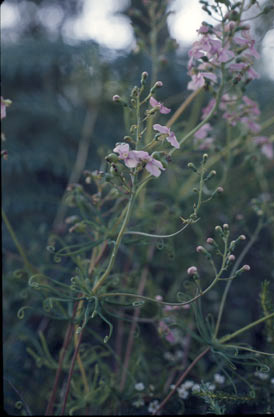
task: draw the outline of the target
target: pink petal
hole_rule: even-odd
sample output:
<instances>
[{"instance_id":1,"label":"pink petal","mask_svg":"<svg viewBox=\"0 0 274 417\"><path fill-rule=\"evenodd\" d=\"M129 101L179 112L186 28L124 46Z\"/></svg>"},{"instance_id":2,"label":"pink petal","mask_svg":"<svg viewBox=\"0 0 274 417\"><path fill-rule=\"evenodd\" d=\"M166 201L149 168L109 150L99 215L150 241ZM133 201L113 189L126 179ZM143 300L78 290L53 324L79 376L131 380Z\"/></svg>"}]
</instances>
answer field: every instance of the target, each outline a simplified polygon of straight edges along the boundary
<instances>
[{"instance_id":1,"label":"pink petal","mask_svg":"<svg viewBox=\"0 0 274 417\"><path fill-rule=\"evenodd\" d=\"M136 159L132 158L128 158L126 159L125 160L125 165L129 168L134 168L138 165L139 161Z\"/></svg>"},{"instance_id":2,"label":"pink petal","mask_svg":"<svg viewBox=\"0 0 274 417\"><path fill-rule=\"evenodd\" d=\"M214 74L210 72L205 72L201 73L202 76L210 79L214 82L218 81L217 80L217 76Z\"/></svg>"},{"instance_id":3,"label":"pink petal","mask_svg":"<svg viewBox=\"0 0 274 417\"><path fill-rule=\"evenodd\" d=\"M269 159L273 159L273 147L271 143L267 143L269 144L264 144L261 148L261 152Z\"/></svg>"},{"instance_id":4,"label":"pink petal","mask_svg":"<svg viewBox=\"0 0 274 417\"><path fill-rule=\"evenodd\" d=\"M168 127L160 125L161 124L154 124L153 127L153 129L158 131L163 134L170 134L170 129Z\"/></svg>"},{"instance_id":5,"label":"pink petal","mask_svg":"<svg viewBox=\"0 0 274 417\"><path fill-rule=\"evenodd\" d=\"M115 152L120 154L120 155L124 153L128 153L129 151L129 145L126 143L122 143L118 145L112 150Z\"/></svg>"},{"instance_id":6,"label":"pink petal","mask_svg":"<svg viewBox=\"0 0 274 417\"><path fill-rule=\"evenodd\" d=\"M157 101L154 97L150 97L150 98L149 102L152 107L160 106L161 105L160 102Z\"/></svg>"},{"instance_id":7,"label":"pink petal","mask_svg":"<svg viewBox=\"0 0 274 417\"><path fill-rule=\"evenodd\" d=\"M172 110L166 107L162 104L161 103L160 109L160 113L165 114L171 113L169 112Z\"/></svg>"},{"instance_id":8,"label":"pink petal","mask_svg":"<svg viewBox=\"0 0 274 417\"><path fill-rule=\"evenodd\" d=\"M180 145L176 138L175 134L173 133L175 132L171 132L171 133L166 139L171 145L177 149L179 149Z\"/></svg>"},{"instance_id":9,"label":"pink petal","mask_svg":"<svg viewBox=\"0 0 274 417\"><path fill-rule=\"evenodd\" d=\"M148 172L152 175L156 177L159 177L161 173L160 169L150 162L148 162L145 167Z\"/></svg>"}]
</instances>

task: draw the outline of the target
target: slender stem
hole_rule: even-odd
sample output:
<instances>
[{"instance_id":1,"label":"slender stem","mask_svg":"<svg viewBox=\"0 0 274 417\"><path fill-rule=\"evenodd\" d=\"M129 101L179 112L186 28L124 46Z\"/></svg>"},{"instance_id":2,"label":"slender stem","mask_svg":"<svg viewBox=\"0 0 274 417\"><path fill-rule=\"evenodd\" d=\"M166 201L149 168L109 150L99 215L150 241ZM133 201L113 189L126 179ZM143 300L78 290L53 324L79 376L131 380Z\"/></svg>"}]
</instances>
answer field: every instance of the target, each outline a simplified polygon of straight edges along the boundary
<instances>
[{"instance_id":1,"label":"slender stem","mask_svg":"<svg viewBox=\"0 0 274 417\"><path fill-rule=\"evenodd\" d=\"M262 225L262 219L260 219L253 235L248 243L243 250L235 263L233 268L231 272L231 276L233 276L238 268L244 257L248 252L252 246L255 242L263 226ZM217 337L221 321L224 308L226 300L232 281L231 279L231 281L227 281L227 283L222 297L218 314L218 316L215 329L214 336Z\"/></svg>"},{"instance_id":2,"label":"slender stem","mask_svg":"<svg viewBox=\"0 0 274 417\"><path fill-rule=\"evenodd\" d=\"M272 317L274 317L274 312L257 320L240 329L233 333L225 336L218 340L219 343L224 343L228 341L249 329L267 320Z\"/></svg>"},{"instance_id":3,"label":"slender stem","mask_svg":"<svg viewBox=\"0 0 274 417\"><path fill-rule=\"evenodd\" d=\"M104 293L100 295L100 298L104 298L114 296L126 296L138 298L142 299L146 301L154 302L162 305L181 306L192 303L208 292L215 285L219 279L219 278L221 271L219 273L207 288L191 299L181 303L172 303L160 301L154 299L149 297L142 296L138 294L126 293L121 292L109 293Z\"/></svg>"},{"instance_id":4,"label":"slender stem","mask_svg":"<svg viewBox=\"0 0 274 417\"><path fill-rule=\"evenodd\" d=\"M54 414L53 413L53 408L56 396L58 383L59 383L59 379L61 374L65 354L72 336L73 325L74 324L70 323L67 329L62 348L60 353L57 371L56 372L53 388L49 400L45 414L46 416ZM78 303L75 303L72 318L74 318L76 313Z\"/></svg>"},{"instance_id":5,"label":"slender stem","mask_svg":"<svg viewBox=\"0 0 274 417\"><path fill-rule=\"evenodd\" d=\"M65 394L64 396L63 407L62 405L61 415L64 415L64 413L68 397L70 386L72 376L76 360L76 359L78 355L81 342L83 333L83 330L82 330L79 336L78 343L75 349L72 359L68 377Z\"/></svg>"},{"instance_id":6,"label":"slender stem","mask_svg":"<svg viewBox=\"0 0 274 417\"><path fill-rule=\"evenodd\" d=\"M159 411L160 411L173 395L176 391L178 387L196 364L203 356L205 356L210 349L210 347L208 347L198 355L189 366L178 380L174 388L167 396L162 402L157 409L153 414L153 415L157 415Z\"/></svg>"},{"instance_id":7,"label":"slender stem","mask_svg":"<svg viewBox=\"0 0 274 417\"><path fill-rule=\"evenodd\" d=\"M134 181L135 178L133 178L132 183L132 191L130 199L127 208L126 214L122 225L116 240L107 269L98 281L94 286L92 290L93 293L95 294L102 285L110 273L114 264L119 247L126 228L129 220L134 201L135 196Z\"/></svg>"},{"instance_id":8,"label":"slender stem","mask_svg":"<svg viewBox=\"0 0 274 417\"><path fill-rule=\"evenodd\" d=\"M190 94L186 99L180 106L169 120L166 125L167 127L171 127L175 122L181 115L187 107L193 100L202 90L202 88L200 88Z\"/></svg>"},{"instance_id":9,"label":"slender stem","mask_svg":"<svg viewBox=\"0 0 274 417\"><path fill-rule=\"evenodd\" d=\"M130 360L130 358L133 346L135 330L136 330L137 323L140 313L140 309L135 309L130 331L128 339L123 367L120 386L120 391L122 392L124 388L126 381L127 374ZM138 289L138 293L141 294L143 293L148 273L149 269L148 270L148 265L146 265L142 272L140 281ZM147 257L147 264L151 261L155 248L154 246L150 246L150 248Z\"/></svg>"},{"instance_id":10,"label":"slender stem","mask_svg":"<svg viewBox=\"0 0 274 417\"><path fill-rule=\"evenodd\" d=\"M167 238L172 237L177 235L186 229L191 223L195 223L195 221L190 221L190 223L188 223L185 225L180 229L176 232L172 234L167 235L163 235L151 234L142 232L134 231L129 231L125 232L125 234L129 234L138 235L155 238Z\"/></svg>"},{"instance_id":11,"label":"slender stem","mask_svg":"<svg viewBox=\"0 0 274 417\"><path fill-rule=\"evenodd\" d=\"M85 369L83 365L80 353L78 353L77 357L77 361L80 371L84 387L85 393L87 393L89 392L89 388L86 374ZM76 349L77 345L77 344L79 340L79 336L76 331L78 326L76 325L75 324L74 331L75 329L74 336L74 345ZM76 317L80 316L81 311L83 306L84 300L80 300L78 304L77 310Z\"/></svg>"},{"instance_id":12,"label":"slender stem","mask_svg":"<svg viewBox=\"0 0 274 417\"><path fill-rule=\"evenodd\" d=\"M38 271L28 260L24 250L17 238L17 237L5 213L2 207L2 217L7 228L18 251L23 260L26 269L33 273L37 273Z\"/></svg>"}]
</instances>

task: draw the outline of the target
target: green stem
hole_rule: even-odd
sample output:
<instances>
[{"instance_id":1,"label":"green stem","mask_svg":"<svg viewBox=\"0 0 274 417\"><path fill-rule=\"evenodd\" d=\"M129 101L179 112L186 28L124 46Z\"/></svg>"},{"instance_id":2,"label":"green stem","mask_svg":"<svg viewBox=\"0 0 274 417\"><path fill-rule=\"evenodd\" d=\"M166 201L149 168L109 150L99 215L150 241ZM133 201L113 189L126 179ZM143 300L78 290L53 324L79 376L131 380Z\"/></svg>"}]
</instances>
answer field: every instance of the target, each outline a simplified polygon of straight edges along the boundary
<instances>
[{"instance_id":1,"label":"green stem","mask_svg":"<svg viewBox=\"0 0 274 417\"><path fill-rule=\"evenodd\" d=\"M230 340L249 329L267 320L272 317L274 317L274 312L270 314L255 321L242 328L231 334L225 336L218 340L219 343L224 343Z\"/></svg>"},{"instance_id":2,"label":"green stem","mask_svg":"<svg viewBox=\"0 0 274 417\"><path fill-rule=\"evenodd\" d=\"M126 296L143 299L145 301L154 302L162 305L181 306L192 303L208 292L213 287L214 287L217 282L222 271L222 269L208 287L197 295L189 300L179 303L172 303L159 301L149 297L143 296L136 294L119 292L111 293L104 293L100 295L100 298L102 298L114 296Z\"/></svg>"},{"instance_id":3,"label":"green stem","mask_svg":"<svg viewBox=\"0 0 274 417\"><path fill-rule=\"evenodd\" d=\"M25 266L27 270L28 270L32 273L36 273L37 271L37 269L31 264L27 258L27 257L23 248L19 242L13 229L2 207L2 217L7 228L18 251L23 260Z\"/></svg>"},{"instance_id":4,"label":"green stem","mask_svg":"<svg viewBox=\"0 0 274 417\"><path fill-rule=\"evenodd\" d=\"M102 285L110 273L114 264L121 241L128 223L133 205L134 204L135 192L134 182L135 178L133 178L132 191L130 199L127 208L126 214L122 225L116 240L107 269L101 277L94 286L92 290L93 294L95 294Z\"/></svg>"},{"instance_id":5,"label":"green stem","mask_svg":"<svg viewBox=\"0 0 274 417\"><path fill-rule=\"evenodd\" d=\"M248 243L243 250L235 263L230 276L234 276L235 273L243 259L250 249L255 242L261 229L262 229L262 220L261 217L253 235ZM217 336L221 321L224 308L226 300L232 281L231 279L231 281L227 281L227 282L221 301L216 325L214 334L216 338Z\"/></svg>"}]
</instances>

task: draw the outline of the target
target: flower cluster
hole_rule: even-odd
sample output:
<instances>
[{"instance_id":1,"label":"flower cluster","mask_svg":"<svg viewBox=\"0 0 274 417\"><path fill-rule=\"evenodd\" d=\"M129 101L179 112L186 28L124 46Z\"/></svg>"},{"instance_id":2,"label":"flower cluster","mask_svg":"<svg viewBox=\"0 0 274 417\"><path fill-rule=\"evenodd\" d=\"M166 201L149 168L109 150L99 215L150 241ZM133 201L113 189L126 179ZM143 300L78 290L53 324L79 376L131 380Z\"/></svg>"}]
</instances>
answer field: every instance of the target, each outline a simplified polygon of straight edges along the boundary
<instances>
[{"instance_id":1,"label":"flower cluster","mask_svg":"<svg viewBox=\"0 0 274 417\"><path fill-rule=\"evenodd\" d=\"M219 108L223 111L222 118L226 120L228 124L234 127L236 125L243 129L244 133L255 135L261 130L261 125L257 122L261 113L257 103L251 99L246 95L239 97L235 94L230 94L226 93L222 95ZM214 140L209 134L212 130L210 123L206 123L194 134L195 142L199 144L199 149L206 149L210 147ZM253 138L255 144L259 145L261 147L261 151L267 158L272 159L273 157L273 147L268 137L262 136L257 136ZM212 98L207 105L207 106L202 109L202 119L205 119L214 107L216 103L216 99Z\"/></svg>"},{"instance_id":2,"label":"flower cluster","mask_svg":"<svg viewBox=\"0 0 274 417\"><path fill-rule=\"evenodd\" d=\"M241 22L231 21L224 25L224 32L221 25L213 26L203 22L198 32L202 37L194 43L189 53L188 73L192 79L188 84L188 89L192 90L196 90L211 82L216 83L218 80L215 70L220 68L222 64L227 64L234 83L241 81L248 82L253 79L259 78L259 74L252 68L254 58L259 58L259 55L254 46L255 41L251 38L249 25L241 25ZM229 14L224 18L229 20Z\"/></svg>"},{"instance_id":3,"label":"flower cluster","mask_svg":"<svg viewBox=\"0 0 274 417\"><path fill-rule=\"evenodd\" d=\"M119 154L119 159L123 160L125 164L128 168L135 168L139 164L143 162L145 163L145 167L148 172L153 176L157 177L161 174L161 170L165 170L161 162L157 160L150 155L146 151L142 151L130 150L128 143L119 143L113 150L114 152Z\"/></svg>"}]
</instances>

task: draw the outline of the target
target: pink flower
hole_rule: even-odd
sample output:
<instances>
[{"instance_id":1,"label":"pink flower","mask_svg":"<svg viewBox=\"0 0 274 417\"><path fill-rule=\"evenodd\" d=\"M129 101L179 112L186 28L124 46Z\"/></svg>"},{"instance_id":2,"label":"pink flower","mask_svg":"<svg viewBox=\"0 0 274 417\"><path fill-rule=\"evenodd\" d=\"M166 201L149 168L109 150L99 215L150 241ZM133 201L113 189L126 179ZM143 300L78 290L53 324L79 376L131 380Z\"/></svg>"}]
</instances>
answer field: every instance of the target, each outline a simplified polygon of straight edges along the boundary
<instances>
[{"instance_id":1,"label":"pink flower","mask_svg":"<svg viewBox=\"0 0 274 417\"><path fill-rule=\"evenodd\" d=\"M261 146L261 152L269 159L273 159L274 154L273 153L273 147L271 142L270 142L268 137L262 136L256 136L258 137L254 137L253 139L255 143Z\"/></svg>"},{"instance_id":2,"label":"pink flower","mask_svg":"<svg viewBox=\"0 0 274 417\"><path fill-rule=\"evenodd\" d=\"M253 111L251 112L255 115L260 115L260 111L256 102L252 100L248 97L247 96L243 96L242 99L248 108L248 112Z\"/></svg>"},{"instance_id":3,"label":"pink flower","mask_svg":"<svg viewBox=\"0 0 274 417\"><path fill-rule=\"evenodd\" d=\"M159 124L154 124L153 127L153 129L163 134L167 135L166 139L171 145L177 149L181 146L180 145L177 140L175 134L167 126L163 126Z\"/></svg>"},{"instance_id":4,"label":"pink flower","mask_svg":"<svg viewBox=\"0 0 274 417\"><path fill-rule=\"evenodd\" d=\"M204 139L207 135L208 133L212 128L209 123L207 123L201 127L194 135L196 138L200 139Z\"/></svg>"},{"instance_id":5,"label":"pink flower","mask_svg":"<svg viewBox=\"0 0 274 417\"><path fill-rule=\"evenodd\" d=\"M142 160L147 162L145 167L148 172L152 175L156 177L159 177L161 173L161 170L165 170L165 169L160 161L156 160L156 159L149 155L148 155L143 158L142 159Z\"/></svg>"},{"instance_id":6,"label":"pink flower","mask_svg":"<svg viewBox=\"0 0 274 417\"><path fill-rule=\"evenodd\" d=\"M151 97L149 101L151 106L154 107L159 106L159 109L160 113L165 114L171 113L169 112L172 110L166 107L161 103L157 101L154 97Z\"/></svg>"},{"instance_id":7,"label":"pink flower","mask_svg":"<svg viewBox=\"0 0 274 417\"><path fill-rule=\"evenodd\" d=\"M243 124L253 133L257 133L260 129L260 125L252 120L250 117L243 117L240 119Z\"/></svg>"},{"instance_id":8,"label":"pink flower","mask_svg":"<svg viewBox=\"0 0 274 417\"><path fill-rule=\"evenodd\" d=\"M261 152L269 159L273 159L273 147L271 143L266 143L268 144L264 144L261 148Z\"/></svg>"},{"instance_id":9,"label":"pink flower","mask_svg":"<svg viewBox=\"0 0 274 417\"><path fill-rule=\"evenodd\" d=\"M137 166L139 162L139 159L137 153L136 155L136 151L130 151L129 149L129 145L126 143L121 143L113 149L113 151L119 154L119 158L123 160L124 160L125 164L128 168L133 168Z\"/></svg>"},{"instance_id":10,"label":"pink flower","mask_svg":"<svg viewBox=\"0 0 274 417\"><path fill-rule=\"evenodd\" d=\"M142 162L147 162L145 167L148 172L153 176L157 177L161 174L161 170L165 170L161 162L152 157L148 152L142 151L130 150L128 143L121 143L116 146L113 151L119 154L119 158L123 160L128 168L135 168L138 164Z\"/></svg>"},{"instance_id":11,"label":"pink flower","mask_svg":"<svg viewBox=\"0 0 274 417\"><path fill-rule=\"evenodd\" d=\"M216 103L216 98L215 100L214 98L210 100L207 106L202 109L202 119L206 118L211 111L215 105Z\"/></svg>"},{"instance_id":12,"label":"pink flower","mask_svg":"<svg viewBox=\"0 0 274 417\"><path fill-rule=\"evenodd\" d=\"M171 330L166 323L162 320L159 323L158 329L159 333L164 335L167 341L172 344L176 343L176 339L175 336Z\"/></svg>"},{"instance_id":13,"label":"pink flower","mask_svg":"<svg viewBox=\"0 0 274 417\"><path fill-rule=\"evenodd\" d=\"M249 67L247 71L248 78L252 80L255 79L259 79L260 77L260 75L251 67Z\"/></svg>"},{"instance_id":14,"label":"pink flower","mask_svg":"<svg viewBox=\"0 0 274 417\"><path fill-rule=\"evenodd\" d=\"M230 65L229 68L232 71L241 71L245 69L246 69L247 65L246 63L234 63Z\"/></svg>"},{"instance_id":15,"label":"pink flower","mask_svg":"<svg viewBox=\"0 0 274 417\"><path fill-rule=\"evenodd\" d=\"M197 74L193 74L192 77L192 81L189 82L187 88L191 90L196 90L204 86L205 84L205 78L212 80L213 82L217 82L217 76L214 74L210 72L200 72Z\"/></svg>"},{"instance_id":16,"label":"pink flower","mask_svg":"<svg viewBox=\"0 0 274 417\"><path fill-rule=\"evenodd\" d=\"M209 26L204 24L203 22L201 26L197 31L199 34L203 34L208 33L209 29Z\"/></svg>"},{"instance_id":17,"label":"pink flower","mask_svg":"<svg viewBox=\"0 0 274 417\"><path fill-rule=\"evenodd\" d=\"M222 63L225 62L226 62L235 56L235 54L230 50L224 47L225 48L221 48L218 52L218 56L217 61Z\"/></svg>"}]
</instances>

